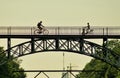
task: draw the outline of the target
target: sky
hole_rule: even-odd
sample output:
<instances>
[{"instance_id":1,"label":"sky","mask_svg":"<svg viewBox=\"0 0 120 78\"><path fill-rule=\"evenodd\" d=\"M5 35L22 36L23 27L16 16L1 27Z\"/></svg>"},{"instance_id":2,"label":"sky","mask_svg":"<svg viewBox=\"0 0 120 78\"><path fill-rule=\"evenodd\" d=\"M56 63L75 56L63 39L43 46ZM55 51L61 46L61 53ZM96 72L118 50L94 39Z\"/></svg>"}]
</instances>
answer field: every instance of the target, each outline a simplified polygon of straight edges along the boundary
<instances>
[{"instance_id":1,"label":"sky","mask_svg":"<svg viewBox=\"0 0 120 78\"><path fill-rule=\"evenodd\" d=\"M87 22L89 22L91 26L120 26L120 4L119 6L120 0L0 0L0 26L24 26L36 26L39 21L43 21L43 25L48 27L53 26L86 26L87 24ZM60 53L39 53L26 56L19 58L23 60L21 66L22 67L26 69L62 69L62 52ZM72 53L66 53L65 56L65 67L69 66L70 62L73 65L77 66L77 67L73 69L82 69L85 65L85 64L89 62L91 58L86 56L76 54ZM20 40L13 40L13 45L18 44L22 41ZM0 46L5 46L6 42L6 40L2 40L0 39L2 44L4 44ZM35 76L31 73L30 73L28 78ZM97 42L98 43L101 41Z\"/></svg>"},{"instance_id":2,"label":"sky","mask_svg":"<svg viewBox=\"0 0 120 78\"><path fill-rule=\"evenodd\" d=\"M62 25L63 26L69 26L69 25L73 26L78 25L76 26L82 25L86 25L87 22L90 22L91 25L113 25L120 25L119 23L120 17L120 9L119 11L120 5L119 6L120 1L118 0L0 0L0 25L5 26L34 26L41 20L43 21L44 25L51 26L51 25L54 26Z\"/></svg>"}]
</instances>

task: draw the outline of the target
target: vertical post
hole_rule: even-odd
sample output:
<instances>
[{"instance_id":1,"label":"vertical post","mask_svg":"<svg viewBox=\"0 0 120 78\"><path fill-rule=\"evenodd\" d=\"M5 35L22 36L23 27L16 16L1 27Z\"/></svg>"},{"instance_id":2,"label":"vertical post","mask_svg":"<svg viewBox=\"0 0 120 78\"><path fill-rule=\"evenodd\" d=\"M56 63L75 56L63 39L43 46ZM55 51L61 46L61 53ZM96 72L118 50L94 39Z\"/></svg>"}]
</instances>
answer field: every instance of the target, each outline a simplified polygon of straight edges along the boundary
<instances>
[{"instance_id":1,"label":"vertical post","mask_svg":"<svg viewBox=\"0 0 120 78\"><path fill-rule=\"evenodd\" d=\"M10 26L9 31L9 35L11 35L11 30L12 28Z\"/></svg>"},{"instance_id":2,"label":"vertical post","mask_svg":"<svg viewBox=\"0 0 120 78\"><path fill-rule=\"evenodd\" d=\"M56 26L55 31L55 35L58 35L58 28Z\"/></svg>"},{"instance_id":3,"label":"vertical post","mask_svg":"<svg viewBox=\"0 0 120 78\"><path fill-rule=\"evenodd\" d=\"M65 55L63 51L63 70L65 70ZM64 73L63 72L63 74L64 74Z\"/></svg>"},{"instance_id":4,"label":"vertical post","mask_svg":"<svg viewBox=\"0 0 120 78\"><path fill-rule=\"evenodd\" d=\"M7 43L8 55L8 60L10 58L11 52L10 54L11 42L11 38L9 38L7 39Z\"/></svg>"},{"instance_id":5,"label":"vertical post","mask_svg":"<svg viewBox=\"0 0 120 78\"><path fill-rule=\"evenodd\" d=\"M82 31L81 33L81 28L79 28L79 35L81 35Z\"/></svg>"},{"instance_id":6,"label":"vertical post","mask_svg":"<svg viewBox=\"0 0 120 78\"><path fill-rule=\"evenodd\" d=\"M105 47L107 46L107 38L103 38L103 53L106 57L106 51Z\"/></svg>"},{"instance_id":7,"label":"vertical post","mask_svg":"<svg viewBox=\"0 0 120 78\"><path fill-rule=\"evenodd\" d=\"M58 35L60 35L59 31L60 29L58 26Z\"/></svg>"},{"instance_id":8,"label":"vertical post","mask_svg":"<svg viewBox=\"0 0 120 78\"><path fill-rule=\"evenodd\" d=\"M34 46L34 38L32 36L31 41L31 52L34 52L35 51Z\"/></svg>"},{"instance_id":9,"label":"vertical post","mask_svg":"<svg viewBox=\"0 0 120 78\"><path fill-rule=\"evenodd\" d=\"M69 40L69 50L72 50L72 40Z\"/></svg>"},{"instance_id":10,"label":"vertical post","mask_svg":"<svg viewBox=\"0 0 120 78\"><path fill-rule=\"evenodd\" d=\"M7 35L11 35L11 27L8 27L7 30Z\"/></svg>"},{"instance_id":11,"label":"vertical post","mask_svg":"<svg viewBox=\"0 0 120 78\"><path fill-rule=\"evenodd\" d=\"M32 30L32 26L31 29L31 35L33 35Z\"/></svg>"},{"instance_id":12,"label":"vertical post","mask_svg":"<svg viewBox=\"0 0 120 78\"><path fill-rule=\"evenodd\" d=\"M108 35L108 26L106 29L106 35Z\"/></svg>"},{"instance_id":13,"label":"vertical post","mask_svg":"<svg viewBox=\"0 0 120 78\"><path fill-rule=\"evenodd\" d=\"M70 70L69 74L70 78L71 78L71 73L72 67L70 62Z\"/></svg>"},{"instance_id":14,"label":"vertical post","mask_svg":"<svg viewBox=\"0 0 120 78\"><path fill-rule=\"evenodd\" d=\"M103 35L105 35L104 32L104 27L103 30Z\"/></svg>"},{"instance_id":15,"label":"vertical post","mask_svg":"<svg viewBox=\"0 0 120 78\"><path fill-rule=\"evenodd\" d=\"M108 38L107 40L107 38L103 38L103 47L106 47L107 45Z\"/></svg>"},{"instance_id":16,"label":"vertical post","mask_svg":"<svg viewBox=\"0 0 120 78\"><path fill-rule=\"evenodd\" d=\"M80 44L80 52L83 52L83 45L84 47L83 42L84 44L83 40L84 42L83 38L80 38L80 42L79 40Z\"/></svg>"},{"instance_id":17,"label":"vertical post","mask_svg":"<svg viewBox=\"0 0 120 78\"><path fill-rule=\"evenodd\" d=\"M47 50L48 49L47 46L47 42L44 38L43 41L43 50Z\"/></svg>"},{"instance_id":18,"label":"vertical post","mask_svg":"<svg viewBox=\"0 0 120 78\"><path fill-rule=\"evenodd\" d=\"M56 50L60 49L59 48L59 40L60 39L56 38Z\"/></svg>"},{"instance_id":19,"label":"vertical post","mask_svg":"<svg viewBox=\"0 0 120 78\"><path fill-rule=\"evenodd\" d=\"M70 50L69 46L70 46L69 42L71 41L68 39L67 40L67 49Z\"/></svg>"},{"instance_id":20,"label":"vertical post","mask_svg":"<svg viewBox=\"0 0 120 78\"><path fill-rule=\"evenodd\" d=\"M10 27L7 27L7 35L11 35L9 33Z\"/></svg>"}]
</instances>

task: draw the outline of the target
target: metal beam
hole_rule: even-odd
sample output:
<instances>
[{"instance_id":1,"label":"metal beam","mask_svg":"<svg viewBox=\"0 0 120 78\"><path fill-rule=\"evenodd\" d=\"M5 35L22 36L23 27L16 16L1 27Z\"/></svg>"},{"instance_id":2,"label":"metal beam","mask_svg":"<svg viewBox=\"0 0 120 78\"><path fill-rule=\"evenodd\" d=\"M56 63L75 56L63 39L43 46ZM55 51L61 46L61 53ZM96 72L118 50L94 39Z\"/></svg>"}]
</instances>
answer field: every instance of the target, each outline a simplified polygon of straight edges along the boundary
<instances>
[{"instance_id":1,"label":"metal beam","mask_svg":"<svg viewBox=\"0 0 120 78\"><path fill-rule=\"evenodd\" d=\"M34 38L31 38L31 52L34 52L35 50L35 46L34 48L35 43Z\"/></svg>"},{"instance_id":2,"label":"metal beam","mask_svg":"<svg viewBox=\"0 0 120 78\"><path fill-rule=\"evenodd\" d=\"M55 47L56 45L56 50L59 50L59 39L57 38L55 40L56 42Z\"/></svg>"},{"instance_id":3,"label":"metal beam","mask_svg":"<svg viewBox=\"0 0 120 78\"><path fill-rule=\"evenodd\" d=\"M8 53L7 57L8 55L8 59L10 59L11 52L10 47L11 49L11 38L8 38L7 41L7 45Z\"/></svg>"},{"instance_id":4,"label":"metal beam","mask_svg":"<svg viewBox=\"0 0 120 78\"><path fill-rule=\"evenodd\" d=\"M17 70L12 72L93 72L91 71L98 72L104 72L101 70L23 70L25 71L21 70L23 71Z\"/></svg>"}]
</instances>

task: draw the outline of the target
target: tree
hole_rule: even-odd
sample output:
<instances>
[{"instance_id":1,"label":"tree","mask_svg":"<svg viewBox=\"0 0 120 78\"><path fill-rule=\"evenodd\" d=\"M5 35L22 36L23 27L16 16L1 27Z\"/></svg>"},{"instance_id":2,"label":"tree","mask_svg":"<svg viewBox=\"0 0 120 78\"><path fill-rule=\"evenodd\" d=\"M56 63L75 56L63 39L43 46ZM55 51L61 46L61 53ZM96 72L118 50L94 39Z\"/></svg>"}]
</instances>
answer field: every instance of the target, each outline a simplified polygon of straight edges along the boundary
<instances>
[{"instance_id":1,"label":"tree","mask_svg":"<svg viewBox=\"0 0 120 78\"><path fill-rule=\"evenodd\" d=\"M75 78L120 78L120 71L108 64L100 60L93 58L95 59L93 59L87 64L83 70L93 70L95 71L87 72L82 72L76 75L77 77ZM112 50L119 55L120 55L120 41L118 40L110 40L112 41L108 41L107 46L108 48Z\"/></svg>"},{"instance_id":2,"label":"tree","mask_svg":"<svg viewBox=\"0 0 120 78\"><path fill-rule=\"evenodd\" d=\"M3 51L3 47L0 47L0 61L3 61L1 62L0 63L4 63L0 65L0 78L26 78L26 74L23 72L12 72L18 70L22 71L25 69L21 68L20 67L20 63L21 61L17 59L9 60L7 59L9 58L7 58L5 53L3 53L4 49ZM12 56L11 57L12 59Z\"/></svg>"}]
</instances>

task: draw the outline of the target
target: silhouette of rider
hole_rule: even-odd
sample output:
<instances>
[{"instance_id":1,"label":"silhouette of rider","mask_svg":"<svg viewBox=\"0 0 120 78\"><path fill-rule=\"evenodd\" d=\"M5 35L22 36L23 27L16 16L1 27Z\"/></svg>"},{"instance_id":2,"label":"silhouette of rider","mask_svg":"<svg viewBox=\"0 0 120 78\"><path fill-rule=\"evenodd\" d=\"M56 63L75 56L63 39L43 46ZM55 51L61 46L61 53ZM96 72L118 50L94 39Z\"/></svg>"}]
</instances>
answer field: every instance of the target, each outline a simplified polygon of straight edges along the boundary
<instances>
[{"instance_id":1,"label":"silhouette of rider","mask_svg":"<svg viewBox=\"0 0 120 78\"><path fill-rule=\"evenodd\" d=\"M90 24L88 22L87 24L87 28L89 31L90 28Z\"/></svg>"},{"instance_id":2,"label":"silhouette of rider","mask_svg":"<svg viewBox=\"0 0 120 78\"><path fill-rule=\"evenodd\" d=\"M85 35L85 28L83 28L82 35Z\"/></svg>"},{"instance_id":3,"label":"silhouette of rider","mask_svg":"<svg viewBox=\"0 0 120 78\"><path fill-rule=\"evenodd\" d=\"M84 35L89 33L90 31L90 25L91 24L87 23L87 26L83 28L83 30L82 34Z\"/></svg>"},{"instance_id":4,"label":"silhouette of rider","mask_svg":"<svg viewBox=\"0 0 120 78\"><path fill-rule=\"evenodd\" d=\"M37 25L37 27L40 29L41 33L44 26L42 25L42 21L40 21Z\"/></svg>"},{"instance_id":5,"label":"silhouette of rider","mask_svg":"<svg viewBox=\"0 0 120 78\"><path fill-rule=\"evenodd\" d=\"M90 25L91 24L87 23L87 26L86 35L89 31L90 33Z\"/></svg>"}]
</instances>

